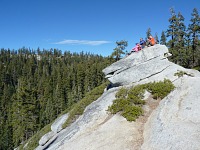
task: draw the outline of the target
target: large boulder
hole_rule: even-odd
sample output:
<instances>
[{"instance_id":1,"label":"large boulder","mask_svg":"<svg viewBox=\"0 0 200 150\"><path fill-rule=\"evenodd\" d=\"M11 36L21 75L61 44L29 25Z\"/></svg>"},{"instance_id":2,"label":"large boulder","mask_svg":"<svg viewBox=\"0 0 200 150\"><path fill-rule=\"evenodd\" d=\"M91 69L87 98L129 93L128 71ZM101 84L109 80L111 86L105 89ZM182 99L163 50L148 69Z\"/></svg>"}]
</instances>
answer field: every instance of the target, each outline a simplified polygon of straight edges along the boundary
<instances>
[{"instance_id":1,"label":"large boulder","mask_svg":"<svg viewBox=\"0 0 200 150\"><path fill-rule=\"evenodd\" d=\"M179 71L185 71L189 73L190 74L192 74L196 71L192 70L188 70L169 61L168 61L167 57L170 55L166 46L157 44L157 45L151 47L145 48L142 50L138 52L133 53L130 55L114 63L103 70L103 72L111 83L116 86L123 85L127 85L131 83L135 83L141 81L141 80L150 79L150 77L154 77L153 81L158 80L163 80L164 78L172 80L178 78L174 76L174 72L175 73Z\"/></svg>"},{"instance_id":2,"label":"large boulder","mask_svg":"<svg viewBox=\"0 0 200 150\"><path fill-rule=\"evenodd\" d=\"M52 125L51 126L51 130L55 133L57 133L61 131L62 129L62 125L64 124L68 117L68 113L66 114L65 114L56 119Z\"/></svg>"},{"instance_id":3,"label":"large boulder","mask_svg":"<svg viewBox=\"0 0 200 150\"><path fill-rule=\"evenodd\" d=\"M43 146L44 145L56 134L52 131L51 131L42 136L40 140L39 141L39 145Z\"/></svg>"}]
</instances>

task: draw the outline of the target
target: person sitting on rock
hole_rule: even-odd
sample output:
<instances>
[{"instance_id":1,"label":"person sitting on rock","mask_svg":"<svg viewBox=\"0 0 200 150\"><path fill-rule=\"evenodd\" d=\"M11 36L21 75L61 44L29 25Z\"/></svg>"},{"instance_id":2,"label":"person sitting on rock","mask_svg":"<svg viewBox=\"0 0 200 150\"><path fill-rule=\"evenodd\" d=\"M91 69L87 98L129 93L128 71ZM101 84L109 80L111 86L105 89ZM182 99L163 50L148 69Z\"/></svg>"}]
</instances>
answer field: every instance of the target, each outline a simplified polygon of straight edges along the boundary
<instances>
[{"instance_id":1,"label":"person sitting on rock","mask_svg":"<svg viewBox=\"0 0 200 150\"><path fill-rule=\"evenodd\" d=\"M144 38L140 38L140 45L142 50L145 46L146 44L146 42L142 39Z\"/></svg>"},{"instance_id":2,"label":"person sitting on rock","mask_svg":"<svg viewBox=\"0 0 200 150\"><path fill-rule=\"evenodd\" d=\"M139 52L137 51L141 50L141 45L138 43L135 44L137 45L133 48L132 48L131 52Z\"/></svg>"},{"instance_id":3,"label":"person sitting on rock","mask_svg":"<svg viewBox=\"0 0 200 150\"><path fill-rule=\"evenodd\" d=\"M130 53L127 54L129 55L134 52L139 52L137 51L141 50L141 47L139 43L136 43L135 47L131 49Z\"/></svg>"},{"instance_id":4,"label":"person sitting on rock","mask_svg":"<svg viewBox=\"0 0 200 150\"><path fill-rule=\"evenodd\" d=\"M147 38L147 44L145 44L149 47L155 45L155 40L152 36L149 36L148 40Z\"/></svg>"}]
</instances>

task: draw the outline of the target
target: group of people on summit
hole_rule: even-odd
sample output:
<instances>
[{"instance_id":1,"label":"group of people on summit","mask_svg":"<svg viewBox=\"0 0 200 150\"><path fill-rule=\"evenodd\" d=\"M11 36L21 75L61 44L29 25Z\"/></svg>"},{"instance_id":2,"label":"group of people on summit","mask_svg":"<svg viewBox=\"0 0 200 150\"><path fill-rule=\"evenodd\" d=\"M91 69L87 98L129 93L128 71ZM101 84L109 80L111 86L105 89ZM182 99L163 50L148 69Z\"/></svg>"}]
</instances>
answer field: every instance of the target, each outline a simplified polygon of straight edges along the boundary
<instances>
[{"instance_id":1,"label":"group of people on summit","mask_svg":"<svg viewBox=\"0 0 200 150\"><path fill-rule=\"evenodd\" d=\"M135 44L137 45L133 48L132 47L131 54L133 52L137 52L146 47L149 47L155 45L156 43L155 39L150 35L146 41L144 40L142 39L144 38L140 38L140 42Z\"/></svg>"}]
</instances>

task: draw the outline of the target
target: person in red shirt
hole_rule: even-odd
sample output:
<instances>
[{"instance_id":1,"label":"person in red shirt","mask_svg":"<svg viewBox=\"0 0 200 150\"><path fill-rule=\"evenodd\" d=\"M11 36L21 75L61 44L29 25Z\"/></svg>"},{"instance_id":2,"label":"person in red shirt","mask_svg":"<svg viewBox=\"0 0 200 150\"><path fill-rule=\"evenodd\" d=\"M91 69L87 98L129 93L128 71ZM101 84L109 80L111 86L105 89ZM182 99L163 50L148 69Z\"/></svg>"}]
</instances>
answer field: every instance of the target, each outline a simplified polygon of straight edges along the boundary
<instances>
[{"instance_id":1,"label":"person in red shirt","mask_svg":"<svg viewBox=\"0 0 200 150\"><path fill-rule=\"evenodd\" d=\"M148 47L151 46L155 45L155 39L151 36L150 35L147 41L147 45Z\"/></svg>"}]
</instances>

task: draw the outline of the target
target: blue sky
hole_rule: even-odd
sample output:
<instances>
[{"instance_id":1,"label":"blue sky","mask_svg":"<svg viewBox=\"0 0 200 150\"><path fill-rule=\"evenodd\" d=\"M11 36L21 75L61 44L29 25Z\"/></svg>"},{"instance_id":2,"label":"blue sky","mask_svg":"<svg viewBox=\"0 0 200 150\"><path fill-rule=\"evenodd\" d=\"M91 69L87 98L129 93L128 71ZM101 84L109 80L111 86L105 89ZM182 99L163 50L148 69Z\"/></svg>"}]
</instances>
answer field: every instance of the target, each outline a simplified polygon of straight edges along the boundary
<instances>
[{"instance_id":1,"label":"blue sky","mask_svg":"<svg viewBox=\"0 0 200 150\"><path fill-rule=\"evenodd\" d=\"M156 31L160 39L161 30L166 30L169 24L168 20L170 16L170 8L173 7L178 14L179 10L185 18L186 26L189 22L193 8L197 8L200 15L200 0L151 0L153 1L141 0L136 1L134 0L0 0L1 9L0 10L0 48L18 49L24 47L35 49L39 48L44 49L56 48L63 51L80 52L82 51L107 56L111 54L116 46L115 41L126 40L128 41L128 46L126 50L129 51L138 42L140 37L144 37L145 39L147 29L150 27L154 36Z\"/></svg>"}]
</instances>

